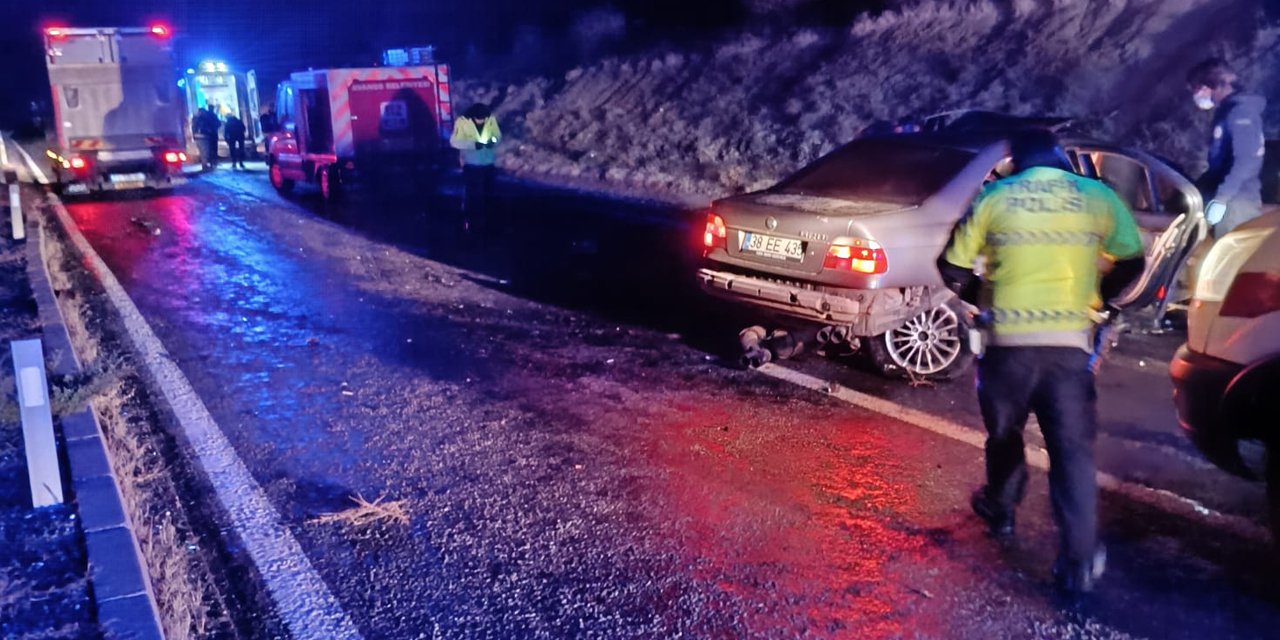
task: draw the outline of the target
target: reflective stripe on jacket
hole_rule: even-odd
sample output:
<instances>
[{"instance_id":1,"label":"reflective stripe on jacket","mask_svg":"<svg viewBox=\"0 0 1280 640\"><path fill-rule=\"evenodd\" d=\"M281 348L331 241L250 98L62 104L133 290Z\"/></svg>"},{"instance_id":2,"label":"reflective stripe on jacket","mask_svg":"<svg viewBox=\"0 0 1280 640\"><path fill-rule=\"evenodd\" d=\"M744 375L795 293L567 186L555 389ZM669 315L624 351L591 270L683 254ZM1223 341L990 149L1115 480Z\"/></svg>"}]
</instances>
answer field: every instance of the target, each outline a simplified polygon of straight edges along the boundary
<instances>
[{"instance_id":1,"label":"reflective stripe on jacket","mask_svg":"<svg viewBox=\"0 0 1280 640\"><path fill-rule=\"evenodd\" d=\"M450 142L452 147L459 150L464 164L486 166L495 164L496 154L493 147L477 148L477 143L495 143L500 142L502 135L495 118L491 116L484 120L480 127L477 127L476 121L466 117L459 117L455 122Z\"/></svg>"}]
</instances>

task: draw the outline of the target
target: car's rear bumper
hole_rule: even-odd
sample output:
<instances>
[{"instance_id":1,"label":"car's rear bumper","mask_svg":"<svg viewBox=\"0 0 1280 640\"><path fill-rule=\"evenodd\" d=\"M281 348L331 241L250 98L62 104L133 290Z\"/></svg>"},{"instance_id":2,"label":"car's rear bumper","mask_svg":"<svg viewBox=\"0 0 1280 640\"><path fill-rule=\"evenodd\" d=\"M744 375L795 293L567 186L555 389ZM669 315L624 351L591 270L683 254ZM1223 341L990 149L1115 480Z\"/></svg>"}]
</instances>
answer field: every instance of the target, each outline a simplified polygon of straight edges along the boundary
<instances>
[{"instance_id":1,"label":"car's rear bumper","mask_svg":"<svg viewBox=\"0 0 1280 640\"><path fill-rule=\"evenodd\" d=\"M862 311L862 304L851 298L781 282L777 282L731 272L704 268L698 271L698 279L704 291L719 297L779 312L789 316L811 321L832 324L853 324Z\"/></svg>"},{"instance_id":2,"label":"car's rear bumper","mask_svg":"<svg viewBox=\"0 0 1280 640\"><path fill-rule=\"evenodd\" d=\"M1239 432L1222 418L1223 399L1229 383L1244 369L1241 365L1196 352L1183 345L1171 360L1170 371L1174 389L1174 400L1180 425L1197 448L1212 462L1225 470L1247 477L1252 475L1241 459L1239 452Z\"/></svg>"}]
</instances>

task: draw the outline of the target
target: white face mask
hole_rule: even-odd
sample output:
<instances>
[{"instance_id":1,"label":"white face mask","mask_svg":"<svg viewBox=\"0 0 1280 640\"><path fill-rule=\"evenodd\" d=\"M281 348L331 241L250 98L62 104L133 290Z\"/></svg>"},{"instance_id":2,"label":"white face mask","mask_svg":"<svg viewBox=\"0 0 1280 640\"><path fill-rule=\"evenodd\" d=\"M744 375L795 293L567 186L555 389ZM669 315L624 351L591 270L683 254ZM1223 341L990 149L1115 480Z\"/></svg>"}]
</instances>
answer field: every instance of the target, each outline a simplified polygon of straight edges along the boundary
<instances>
[{"instance_id":1,"label":"white face mask","mask_svg":"<svg viewBox=\"0 0 1280 640\"><path fill-rule=\"evenodd\" d=\"M1212 110L1216 106L1212 96L1212 90L1206 87L1195 92L1193 99L1197 107L1202 110Z\"/></svg>"}]
</instances>

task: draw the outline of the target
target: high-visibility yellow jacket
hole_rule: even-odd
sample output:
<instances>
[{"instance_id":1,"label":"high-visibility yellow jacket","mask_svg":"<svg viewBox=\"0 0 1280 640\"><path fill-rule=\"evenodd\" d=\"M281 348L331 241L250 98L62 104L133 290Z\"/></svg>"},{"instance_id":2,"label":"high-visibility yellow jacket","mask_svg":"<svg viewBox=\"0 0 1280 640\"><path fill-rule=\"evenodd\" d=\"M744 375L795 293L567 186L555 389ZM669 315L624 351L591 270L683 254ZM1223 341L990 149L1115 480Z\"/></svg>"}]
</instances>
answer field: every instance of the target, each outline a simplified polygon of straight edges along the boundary
<instances>
[{"instance_id":1,"label":"high-visibility yellow jacket","mask_svg":"<svg viewBox=\"0 0 1280 640\"><path fill-rule=\"evenodd\" d=\"M1089 351L1093 311L1099 307L1100 264L1108 260L1124 260L1142 256L1143 246L1137 224L1127 206L1110 188L1100 182L1054 168L1035 167L989 185L975 201L968 215L957 227L943 258L952 265L972 269L979 255L987 258L985 278L991 287L992 344L1006 346L1076 346Z\"/></svg>"},{"instance_id":2,"label":"high-visibility yellow jacket","mask_svg":"<svg viewBox=\"0 0 1280 640\"><path fill-rule=\"evenodd\" d=\"M456 118L450 141L452 147L460 151L462 162L467 165L487 166L495 164L496 158L494 147L477 148L477 143L495 143L500 142L502 135L495 118L491 115L478 126L476 121L465 116Z\"/></svg>"}]
</instances>

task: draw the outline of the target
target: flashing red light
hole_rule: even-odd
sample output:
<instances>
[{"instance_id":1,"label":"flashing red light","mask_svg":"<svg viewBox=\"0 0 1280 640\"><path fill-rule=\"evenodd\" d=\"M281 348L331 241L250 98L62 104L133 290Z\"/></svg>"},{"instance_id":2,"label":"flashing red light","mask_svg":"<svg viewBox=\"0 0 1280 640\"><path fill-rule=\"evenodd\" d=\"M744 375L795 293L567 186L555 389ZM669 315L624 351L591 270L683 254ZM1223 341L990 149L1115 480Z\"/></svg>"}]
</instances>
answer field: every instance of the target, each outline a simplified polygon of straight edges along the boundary
<instances>
[{"instance_id":1,"label":"flashing red light","mask_svg":"<svg viewBox=\"0 0 1280 640\"><path fill-rule=\"evenodd\" d=\"M1237 274L1223 302L1219 314L1224 317L1247 318L1254 318L1280 310L1280 273L1246 272Z\"/></svg>"},{"instance_id":2,"label":"flashing red light","mask_svg":"<svg viewBox=\"0 0 1280 640\"><path fill-rule=\"evenodd\" d=\"M824 261L824 268L843 271L849 271L872 275L886 273L888 269L887 257L883 249L876 243L868 240L855 239L849 244L834 244L830 246Z\"/></svg>"},{"instance_id":3,"label":"flashing red light","mask_svg":"<svg viewBox=\"0 0 1280 640\"><path fill-rule=\"evenodd\" d=\"M46 34L51 38L59 39L67 36L66 32L63 28L55 27L50 28L46 29Z\"/></svg>"},{"instance_id":4,"label":"flashing red light","mask_svg":"<svg viewBox=\"0 0 1280 640\"><path fill-rule=\"evenodd\" d=\"M85 169L88 165L87 161L83 158L79 157L74 157L69 160L69 164L72 169L80 170Z\"/></svg>"},{"instance_id":5,"label":"flashing red light","mask_svg":"<svg viewBox=\"0 0 1280 640\"><path fill-rule=\"evenodd\" d=\"M160 24L155 24L150 27L151 34L160 38L168 38L171 34L170 28L165 25Z\"/></svg>"},{"instance_id":6,"label":"flashing red light","mask_svg":"<svg viewBox=\"0 0 1280 640\"><path fill-rule=\"evenodd\" d=\"M707 217L706 225L704 235L704 246L709 249L719 246L723 248L727 246L727 229L723 219L717 215L709 213Z\"/></svg>"}]
</instances>

